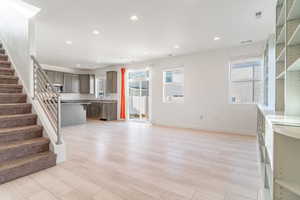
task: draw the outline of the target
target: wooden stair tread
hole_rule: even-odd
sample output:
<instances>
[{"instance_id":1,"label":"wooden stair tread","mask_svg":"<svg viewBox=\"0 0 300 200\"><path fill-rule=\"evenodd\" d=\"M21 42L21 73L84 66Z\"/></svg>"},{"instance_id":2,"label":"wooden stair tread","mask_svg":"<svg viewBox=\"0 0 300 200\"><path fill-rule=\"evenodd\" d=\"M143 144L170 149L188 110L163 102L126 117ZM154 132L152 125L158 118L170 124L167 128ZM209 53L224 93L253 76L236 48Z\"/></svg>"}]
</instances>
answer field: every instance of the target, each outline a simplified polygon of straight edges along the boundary
<instances>
[{"instance_id":1,"label":"wooden stair tread","mask_svg":"<svg viewBox=\"0 0 300 200\"><path fill-rule=\"evenodd\" d=\"M37 117L37 115L32 113L27 113L29 114L23 114L9 115L4 115L0 116L0 120L3 119L19 118L28 117Z\"/></svg>"},{"instance_id":2,"label":"wooden stair tread","mask_svg":"<svg viewBox=\"0 0 300 200\"><path fill-rule=\"evenodd\" d=\"M6 151L6 150L18 147L32 145L40 145L49 143L51 141L47 138L41 137L37 138L35 138L21 141L13 142L6 144L0 144L0 152L2 151Z\"/></svg>"},{"instance_id":3,"label":"wooden stair tread","mask_svg":"<svg viewBox=\"0 0 300 200\"><path fill-rule=\"evenodd\" d=\"M0 79L11 79L18 80L20 79L16 76L12 75L0 75Z\"/></svg>"},{"instance_id":4,"label":"wooden stair tread","mask_svg":"<svg viewBox=\"0 0 300 200\"><path fill-rule=\"evenodd\" d=\"M0 103L3 104L20 103L26 103L27 101L27 95L23 93L21 92L23 91L18 91L11 93L13 92L4 91L0 91Z\"/></svg>"},{"instance_id":5,"label":"wooden stair tread","mask_svg":"<svg viewBox=\"0 0 300 200\"><path fill-rule=\"evenodd\" d=\"M1 164L0 165L0 171L6 170L12 168L14 168L18 166L23 165L27 163L32 163L30 162L36 161L42 158L45 158L51 156L51 157L55 157L57 156L53 153L49 151L47 152L39 153L34 155L28 156L24 158L18 159L12 161L8 161Z\"/></svg>"},{"instance_id":6,"label":"wooden stair tread","mask_svg":"<svg viewBox=\"0 0 300 200\"><path fill-rule=\"evenodd\" d=\"M4 87L13 88L23 88L23 86L19 84L0 84L0 87Z\"/></svg>"},{"instance_id":7,"label":"wooden stair tread","mask_svg":"<svg viewBox=\"0 0 300 200\"><path fill-rule=\"evenodd\" d=\"M6 115L4 116L11 115L28 114L32 113L32 105L29 103L14 103L8 102L7 104L3 103L5 104L0 103L0 116Z\"/></svg>"},{"instance_id":8,"label":"wooden stair tread","mask_svg":"<svg viewBox=\"0 0 300 200\"><path fill-rule=\"evenodd\" d=\"M16 106L21 106L19 107L25 106L29 106L32 104L28 103L13 103L1 104L0 102L0 107L3 106L4 107L13 106L11 107Z\"/></svg>"},{"instance_id":9,"label":"wooden stair tread","mask_svg":"<svg viewBox=\"0 0 300 200\"><path fill-rule=\"evenodd\" d=\"M6 96L13 97L26 96L26 94L22 93L0 93L0 97L3 96L8 97Z\"/></svg>"},{"instance_id":10,"label":"wooden stair tread","mask_svg":"<svg viewBox=\"0 0 300 200\"><path fill-rule=\"evenodd\" d=\"M11 62L9 61L1 61L0 59L0 64L11 64ZM1 48L0 50L1 52Z\"/></svg>"},{"instance_id":11,"label":"wooden stair tread","mask_svg":"<svg viewBox=\"0 0 300 200\"><path fill-rule=\"evenodd\" d=\"M25 126L10 128L0 128L0 135L3 134L7 134L11 132L23 131L32 130L32 131L37 130L41 130L42 128L42 126L38 125L28 125L30 126Z\"/></svg>"},{"instance_id":12,"label":"wooden stair tread","mask_svg":"<svg viewBox=\"0 0 300 200\"><path fill-rule=\"evenodd\" d=\"M15 70L14 70L10 68L1 68L0 66L0 74L3 75L8 75L12 76L15 75Z\"/></svg>"},{"instance_id":13,"label":"wooden stair tread","mask_svg":"<svg viewBox=\"0 0 300 200\"><path fill-rule=\"evenodd\" d=\"M15 70L11 68L0 68L0 71L10 71L15 72Z\"/></svg>"}]
</instances>

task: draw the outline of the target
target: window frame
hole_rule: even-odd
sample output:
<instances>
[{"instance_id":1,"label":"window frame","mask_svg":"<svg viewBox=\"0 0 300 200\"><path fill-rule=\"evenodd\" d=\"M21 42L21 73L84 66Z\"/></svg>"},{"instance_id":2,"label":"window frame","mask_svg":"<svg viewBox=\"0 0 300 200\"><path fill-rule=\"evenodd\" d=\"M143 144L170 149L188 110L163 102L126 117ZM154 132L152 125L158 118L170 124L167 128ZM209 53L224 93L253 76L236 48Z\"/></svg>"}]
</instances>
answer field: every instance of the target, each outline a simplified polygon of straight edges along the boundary
<instances>
[{"instance_id":1,"label":"window frame","mask_svg":"<svg viewBox=\"0 0 300 200\"><path fill-rule=\"evenodd\" d=\"M177 66L179 67L175 67L164 69L162 70L163 74L162 72L163 77L162 82L162 89L163 91L162 102L168 104L176 103L177 104L184 104L185 100L185 71L184 66ZM167 100L165 95L166 91L165 92L166 88L165 85L179 84L177 83L167 83L165 82L166 76L166 72L170 72L168 71L181 71L183 75L183 82L181 83L183 88L183 98L182 96L181 100L177 99L173 99L170 101Z\"/></svg>"},{"instance_id":2,"label":"window frame","mask_svg":"<svg viewBox=\"0 0 300 200\"><path fill-rule=\"evenodd\" d=\"M263 59L259 57L255 57L253 58L252 58L237 60L229 62L229 81L228 98L229 104L238 105L254 105L262 103L260 102L255 102L255 82L256 82L260 81L262 84L262 89L264 90L264 73ZM237 81L232 81L232 69L234 65L250 63L251 62L255 62L259 63L259 67L260 65L262 75L261 75L260 79L255 79L255 72L254 68L258 65L253 64L251 67L252 69L252 76L251 80ZM232 99L232 83L234 83L235 82L251 82L252 88L252 101L250 102L233 102ZM264 101L264 91L261 91L263 92L260 101Z\"/></svg>"}]
</instances>

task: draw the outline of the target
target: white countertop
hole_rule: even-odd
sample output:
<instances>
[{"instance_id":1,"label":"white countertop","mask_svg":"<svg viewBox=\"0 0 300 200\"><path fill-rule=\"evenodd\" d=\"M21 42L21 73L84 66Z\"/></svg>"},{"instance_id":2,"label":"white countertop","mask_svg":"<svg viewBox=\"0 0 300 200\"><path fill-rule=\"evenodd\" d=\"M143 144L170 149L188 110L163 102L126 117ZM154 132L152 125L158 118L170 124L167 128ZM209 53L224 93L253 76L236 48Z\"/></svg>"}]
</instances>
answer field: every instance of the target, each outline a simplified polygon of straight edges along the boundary
<instances>
[{"instance_id":1,"label":"white countertop","mask_svg":"<svg viewBox=\"0 0 300 200\"><path fill-rule=\"evenodd\" d=\"M281 112L277 112L269 108L259 105L258 106L258 107L268 121L272 124L272 128L276 133L290 137L297 138L295 139L300 139L300 117L298 116L288 116L283 114L285 113Z\"/></svg>"},{"instance_id":2,"label":"white countertop","mask_svg":"<svg viewBox=\"0 0 300 200\"><path fill-rule=\"evenodd\" d=\"M300 116L290 116L286 115L282 112L277 112L274 110L264 106L260 105L258 105L258 107L263 114L264 114L265 118L269 121L274 125L291 126L295 126L300 127Z\"/></svg>"}]
</instances>

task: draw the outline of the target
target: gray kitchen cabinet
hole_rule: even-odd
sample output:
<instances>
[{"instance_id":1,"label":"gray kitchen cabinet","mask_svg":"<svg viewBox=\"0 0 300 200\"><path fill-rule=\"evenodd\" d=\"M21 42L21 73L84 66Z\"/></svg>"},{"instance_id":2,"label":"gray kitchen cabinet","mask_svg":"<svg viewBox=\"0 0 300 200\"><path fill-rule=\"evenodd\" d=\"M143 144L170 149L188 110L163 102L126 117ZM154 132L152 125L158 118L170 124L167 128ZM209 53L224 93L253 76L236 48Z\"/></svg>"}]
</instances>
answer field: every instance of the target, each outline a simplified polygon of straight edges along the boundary
<instances>
[{"instance_id":1,"label":"gray kitchen cabinet","mask_svg":"<svg viewBox=\"0 0 300 200\"><path fill-rule=\"evenodd\" d=\"M66 73L64 73L64 83L63 92L66 93L79 93L79 75L72 74Z\"/></svg>"},{"instance_id":2,"label":"gray kitchen cabinet","mask_svg":"<svg viewBox=\"0 0 300 200\"><path fill-rule=\"evenodd\" d=\"M80 80L80 93L87 94L94 94L95 92L95 75L83 74L82 74L79 76Z\"/></svg>"},{"instance_id":3,"label":"gray kitchen cabinet","mask_svg":"<svg viewBox=\"0 0 300 200\"><path fill-rule=\"evenodd\" d=\"M87 117L90 118L105 120L109 121L116 120L117 120L117 102L113 101L99 101L97 102L92 102L89 106L88 104L87 113Z\"/></svg>"},{"instance_id":4,"label":"gray kitchen cabinet","mask_svg":"<svg viewBox=\"0 0 300 200\"><path fill-rule=\"evenodd\" d=\"M50 81L54 84L58 84L63 86L63 91L61 92L68 93L76 93L91 94L95 94L95 75L83 74L74 74L61 72L48 70L45 70L48 77Z\"/></svg>"},{"instance_id":5,"label":"gray kitchen cabinet","mask_svg":"<svg viewBox=\"0 0 300 200\"><path fill-rule=\"evenodd\" d=\"M89 94L90 92L90 75L86 74L82 74L84 75L79 75L80 81L80 93Z\"/></svg>"},{"instance_id":6,"label":"gray kitchen cabinet","mask_svg":"<svg viewBox=\"0 0 300 200\"><path fill-rule=\"evenodd\" d=\"M100 110L101 108L100 103L96 102L92 102L89 106L88 104L87 111L87 117L90 118L98 118L99 120L100 116Z\"/></svg>"},{"instance_id":7,"label":"gray kitchen cabinet","mask_svg":"<svg viewBox=\"0 0 300 200\"><path fill-rule=\"evenodd\" d=\"M80 93L80 82L79 75L75 74L72 74L72 93Z\"/></svg>"},{"instance_id":8,"label":"gray kitchen cabinet","mask_svg":"<svg viewBox=\"0 0 300 200\"><path fill-rule=\"evenodd\" d=\"M62 72L55 72L54 75L55 76L54 79L54 83L57 84L63 85L64 81L64 73Z\"/></svg>"},{"instance_id":9,"label":"gray kitchen cabinet","mask_svg":"<svg viewBox=\"0 0 300 200\"><path fill-rule=\"evenodd\" d=\"M108 121L117 120L117 103L115 102L105 102L101 104L100 117L101 120L106 120Z\"/></svg>"},{"instance_id":10,"label":"gray kitchen cabinet","mask_svg":"<svg viewBox=\"0 0 300 200\"><path fill-rule=\"evenodd\" d=\"M50 82L53 83L54 83L55 75L54 76L54 71L52 71L46 70L46 73L48 77Z\"/></svg>"},{"instance_id":11,"label":"gray kitchen cabinet","mask_svg":"<svg viewBox=\"0 0 300 200\"><path fill-rule=\"evenodd\" d=\"M108 71L106 74L106 93L110 94L115 93L117 93L117 72L115 71Z\"/></svg>"},{"instance_id":12,"label":"gray kitchen cabinet","mask_svg":"<svg viewBox=\"0 0 300 200\"><path fill-rule=\"evenodd\" d=\"M58 84L63 85L64 79L64 74L63 72L59 72L55 71L46 70L46 73L50 81L54 84Z\"/></svg>"},{"instance_id":13,"label":"gray kitchen cabinet","mask_svg":"<svg viewBox=\"0 0 300 200\"><path fill-rule=\"evenodd\" d=\"M66 73L64 73L64 79L63 92L66 93L72 93L72 74Z\"/></svg>"}]
</instances>

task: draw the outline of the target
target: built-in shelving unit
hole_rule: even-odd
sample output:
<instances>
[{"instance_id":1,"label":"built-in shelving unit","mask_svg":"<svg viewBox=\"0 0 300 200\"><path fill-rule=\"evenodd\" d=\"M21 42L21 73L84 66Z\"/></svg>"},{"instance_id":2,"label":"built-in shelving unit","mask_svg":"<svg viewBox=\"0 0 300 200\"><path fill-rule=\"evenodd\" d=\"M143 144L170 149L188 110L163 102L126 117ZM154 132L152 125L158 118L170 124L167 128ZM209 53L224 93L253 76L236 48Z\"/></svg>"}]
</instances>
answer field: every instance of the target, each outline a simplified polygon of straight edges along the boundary
<instances>
[{"instance_id":1,"label":"built-in shelving unit","mask_svg":"<svg viewBox=\"0 0 300 200\"><path fill-rule=\"evenodd\" d=\"M299 19L297 20L293 20L291 24L290 22L289 29L291 29L289 34L288 37L288 46L299 45L300 43L300 23Z\"/></svg>"},{"instance_id":2,"label":"built-in shelving unit","mask_svg":"<svg viewBox=\"0 0 300 200\"><path fill-rule=\"evenodd\" d=\"M277 8L277 18L276 22L277 26L282 26L284 24L285 20L285 8L286 6L285 1L278 1Z\"/></svg>"},{"instance_id":3,"label":"built-in shelving unit","mask_svg":"<svg viewBox=\"0 0 300 200\"><path fill-rule=\"evenodd\" d=\"M285 75L285 62L281 61L283 62L277 62L276 78L277 79L284 79Z\"/></svg>"},{"instance_id":4,"label":"built-in shelving unit","mask_svg":"<svg viewBox=\"0 0 300 200\"><path fill-rule=\"evenodd\" d=\"M275 108L258 106L258 125L257 136L259 145L259 156L261 164L261 173L264 185L262 192L264 196L264 200L300 200L300 161L299 157L300 153L300 0L278 0L276 8L276 34L274 62L276 63L276 75L275 73L276 83L275 89L276 93Z\"/></svg>"},{"instance_id":5,"label":"built-in shelving unit","mask_svg":"<svg viewBox=\"0 0 300 200\"><path fill-rule=\"evenodd\" d=\"M289 12L287 18L288 20L299 19L300 17L300 2L295 0L296 1L291 1L289 5L290 5L289 10Z\"/></svg>"},{"instance_id":6,"label":"built-in shelving unit","mask_svg":"<svg viewBox=\"0 0 300 200\"><path fill-rule=\"evenodd\" d=\"M276 10L276 111L284 112L287 115L300 115L300 106L295 106L296 102L300 102L300 35L300 0L278 0Z\"/></svg>"}]
</instances>

